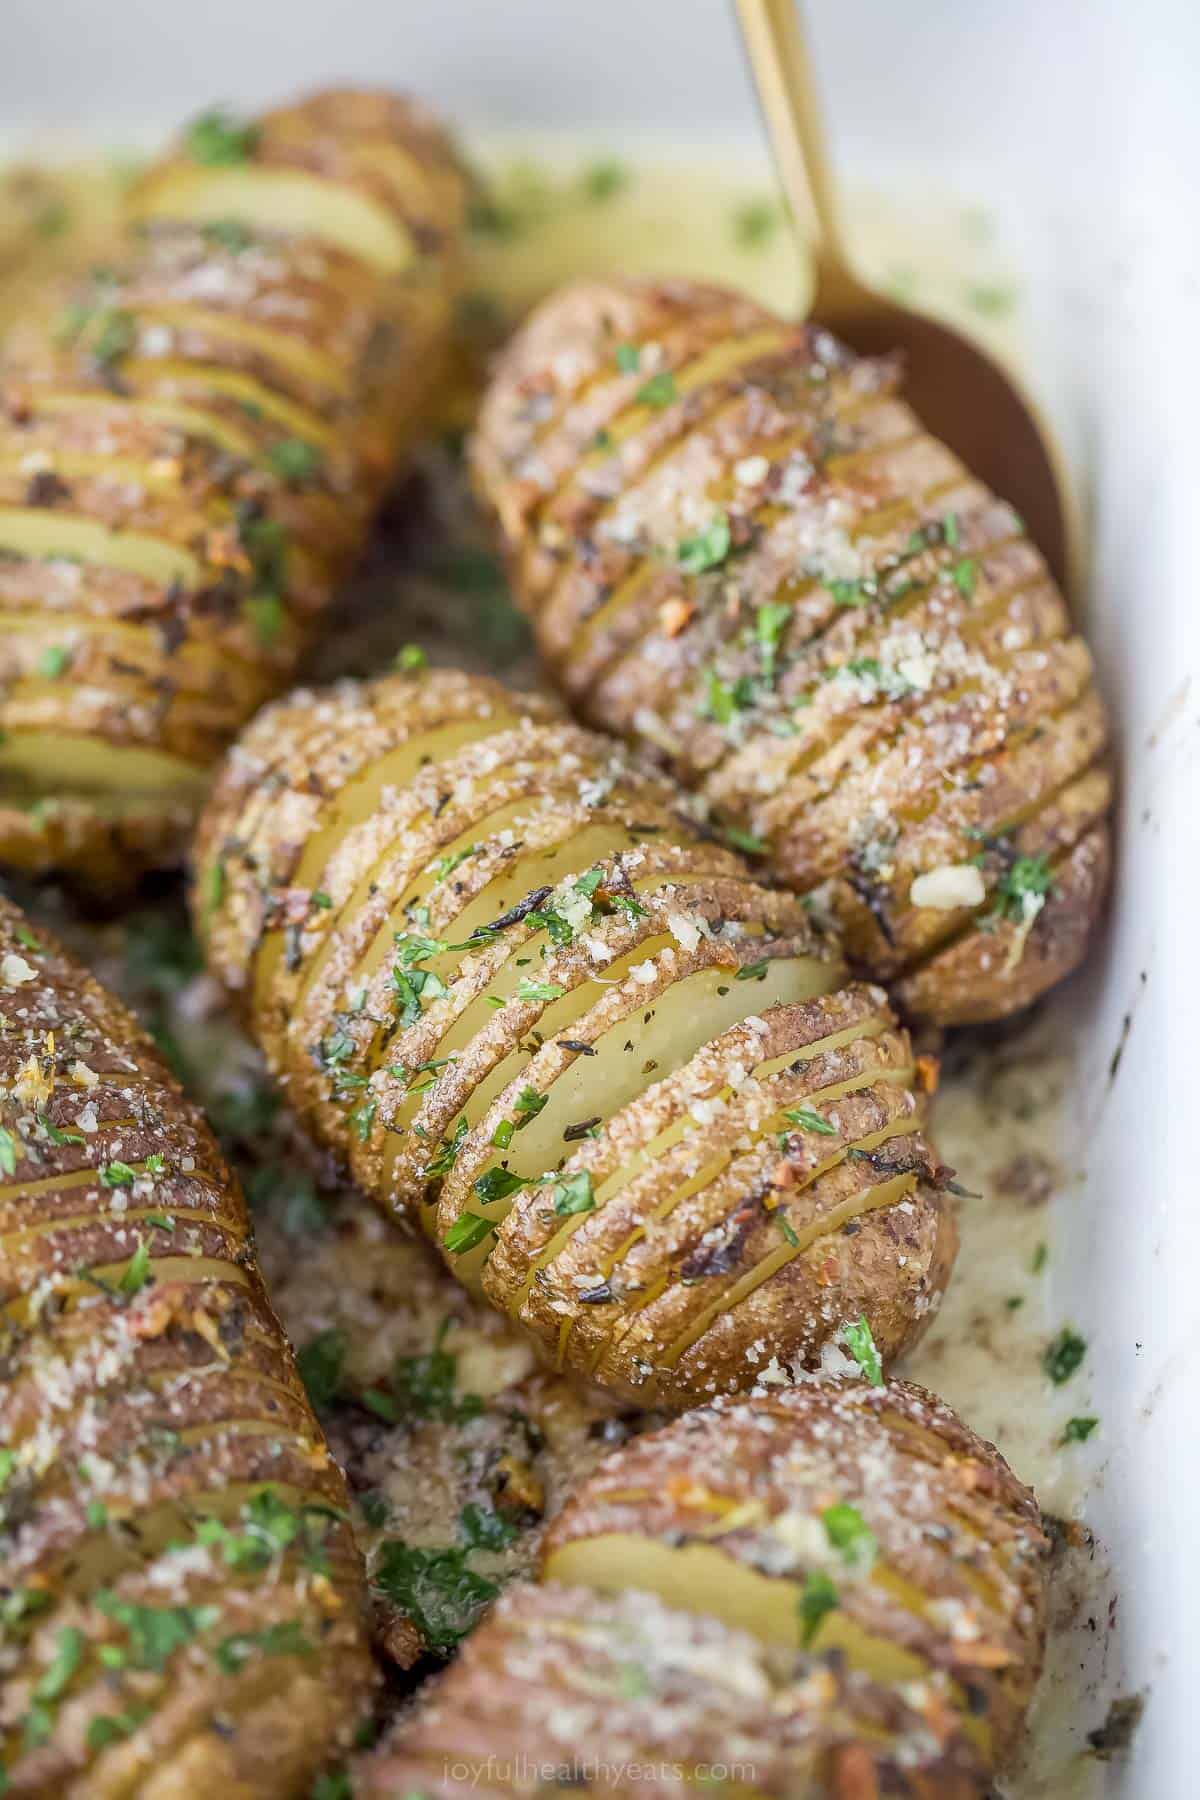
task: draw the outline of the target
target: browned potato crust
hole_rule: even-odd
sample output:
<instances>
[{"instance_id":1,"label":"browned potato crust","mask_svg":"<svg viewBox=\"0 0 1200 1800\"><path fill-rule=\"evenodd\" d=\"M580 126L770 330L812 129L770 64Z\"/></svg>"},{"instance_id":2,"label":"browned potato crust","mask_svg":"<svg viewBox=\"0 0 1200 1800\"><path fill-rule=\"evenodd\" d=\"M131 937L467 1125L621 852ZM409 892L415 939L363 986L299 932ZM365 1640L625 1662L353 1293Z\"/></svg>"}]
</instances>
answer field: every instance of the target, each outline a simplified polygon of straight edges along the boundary
<instances>
[{"instance_id":1,"label":"browned potato crust","mask_svg":"<svg viewBox=\"0 0 1200 1800\"><path fill-rule=\"evenodd\" d=\"M803 1800L863 1800L886 1793L935 1800L981 1800L1018 1727L1041 1665L1047 1547L1035 1501L996 1452L921 1388L812 1379L696 1411L615 1451L578 1491L545 1536L540 1585L512 1589L425 1702L359 1770L360 1791L370 1795L546 1794L557 1791L677 1794L713 1786Z\"/></svg>"},{"instance_id":2,"label":"browned potato crust","mask_svg":"<svg viewBox=\"0 0 1200 1800\"><path fill-rule=\"evenodd\" d=\"M370 1700L375 1677L366 1644L362 1570L347 1521L345 1484L326 1447L256 1269L242 1196L210 1133L128 1011L6 902L0 902L0 1764L9 1794L164 1795L205 1792L301 1795L317 1771L349 1745Z\"/></svg>"},{"instance_id":3,"label":"browned potato crust","mask_svg":"<svg viewBox=\"0 0 1200 1800\"><path fill-rule=\"evenodd\" d=\"M898 398L892 365L855 359L812 326L790 325L735 295L690 283L611 280L568 287L538 308L502 357L481 413L471 455L476 486L497 517L515 585L552 671L584 719L638 741L760 847L773 873L828 911L854 963L891 986L908 1014L946 1024L1001 1017L1027 1004L1080 962L1105 891L1109 863L1107 721L1092 684L1092 663L1044 564L1013 513L983 489Z\"/></svg>"},{"instance_id":4,"label":"browned potato crust","mask_svg":"<svg viewBox=\"0 0 1200 1800\"><path fill-rule=\"evenodd\" d=\"M252 711L285 685L333 592L352 566L400 453L412 442L440 370L456 286L466 186L447 139L413 102L383 94L333 90L244 126L203 124L142 178L129 200L126 236L112 266L92 272L9 335L0 380L0 862L31 872L62 868L100 886L122 886L145 867L175 861L214 762Z\"/></svg>"},{"instance_id":5,"label":"browned potato crust","mask_svg":"<svg viewBox=\"0 0 1200 1800\"><path fill-rule=\"evenodd\" d=\"M877 988L840 988L841 969L793 897L758 886L736 855L704 839L676 790L605 742L485 680L428 671L296 697L261 714L227 760L197 838L196 916L211 967L233 993L300 1117L387 1209L419 1218L461 1279L533 1336L547 1362L646 1407L747 1388L767 1365L812 1366L847 1323L865 1315L884 1359L900 1354L922 1331L945 1286L956 1243L939 1163L922 1136L920 1087L911 1047Z\"/></svg>"}]
</instances>

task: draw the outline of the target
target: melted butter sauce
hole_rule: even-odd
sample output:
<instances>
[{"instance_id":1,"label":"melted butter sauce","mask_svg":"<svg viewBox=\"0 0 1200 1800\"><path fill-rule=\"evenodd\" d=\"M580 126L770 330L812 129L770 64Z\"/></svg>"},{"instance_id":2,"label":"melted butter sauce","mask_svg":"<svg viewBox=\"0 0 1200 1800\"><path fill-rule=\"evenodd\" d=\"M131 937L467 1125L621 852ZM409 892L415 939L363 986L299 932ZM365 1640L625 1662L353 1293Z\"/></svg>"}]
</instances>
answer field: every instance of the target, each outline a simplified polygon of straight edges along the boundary
<instances>
[{"instance_id":1,"label":"melted butter sauce","mask_svg":"<svg viewBox=\"0 0 1200 1800\"><path fill-rule=\"evenodd\" d=\"M1051 1003L1034 1021L991 1042L964 1039L951 1046L934 1120L940 1150L971 1197L959 1201L962 1244L957 1270L941 1312L903 1373L941 1392L975 1428L997 1443L1049 1513L1077 1521L1084 1516L1084 1482L1104 1433L1103 1417L1087 1444L1062 1442L1067 1421L1103 1411L1088 1394L1087 1362L1060 1386L1049 1381L1042 1363L1047 1346L1070 1321L1055 1314L1051 1279L1060 1233L1055 1221L1079 1190L1081 1147L1065 1142L1060 1103L1072 1079ZM472 366L515 316L564 279L607 270L684 274L737 286L786 311L806 303L807 261L759 160L659 147L618 156L570 137L483 141L471 149L494 185L473 237L463 324ZM536 680L522 626L512 614L450 458L434 452L422 473L425 516L415 550L410 531L398 546L383 542L312 673L318 678L383 669L400 642L416 638L435 658ZM848 220L865 276L969 330L1005 358L1021 360L1020 287L1006 264L995 221L955 196L887 197L863 192L852 196ZM1048 1664L1027 1744L1001 1787L1010 1800L1079 1800L1100 1790L1100 1768L1085 1752L1085 1733L1102 1722L1081 1670L1092 1619L1104 1621L1108 1600L1103 1562L1078 1546L1059 1557ZM0 327L37 297L48 274L103 257L119 207L123 172L103 165L0 170ZM172 1032L200 1053L186 1060L241 1083L256 1078L232 1027L193 1006L170 1019ZM77 943L98 962L100 942L76 930Z\"/></svg>"}]
</instances>

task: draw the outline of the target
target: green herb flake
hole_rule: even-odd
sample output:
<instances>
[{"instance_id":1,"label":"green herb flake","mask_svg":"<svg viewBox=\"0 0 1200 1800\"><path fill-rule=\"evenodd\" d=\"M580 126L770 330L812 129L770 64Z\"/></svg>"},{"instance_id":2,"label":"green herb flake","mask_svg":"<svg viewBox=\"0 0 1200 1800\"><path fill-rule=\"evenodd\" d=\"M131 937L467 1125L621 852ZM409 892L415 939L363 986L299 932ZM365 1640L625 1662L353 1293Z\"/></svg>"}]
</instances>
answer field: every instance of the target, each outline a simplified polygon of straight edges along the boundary
<instances>
[{"instance_id":1,"label":"green herb flake","mask_svg":"<svg viewBox=\"0 0 1200 1800\"><path fill-rule=\"evenodd\" d=\"M868 1567L874 1562L878 1548L877 1541L859 1510L849 1503L839 1502L824 1509L821 1516L828 1540L831 1546L841 1552L847 1562L862 1567Z\"/></svg>"},{"instance_id":2,"label":"green herb flake","mask_svg":"<svg viewBox=\"0 0 1200 1800\"><path fill-rule=\"evenodd\" d=\"M12 1131L4 1127L0 1127L0 1171L9 1176L15 1176L18 1151L18 1141Z\"/></svg>"},{"instance_id":3,"label":"green herb flake","mask_svg":"<svg viewBox=\"0 0 1200 1800\"><path fill-rule=\"evenodd\" d=\"M236 1633L220 1641L213 1649L214 1659L222 1672L231 1675L238 1674L255 1653L265 1656L312 1656L316 1648L305 1635L298 1621L277 1622L259 1632Z\"/></svg>"},{"instance_id":4,"label":"green herb flake","mask_svg":"<svg viewBox=\"0 0 1200 1800\"><path fill-rule=\"evenodd\" d=\"M408 643L403 646L395 658L395 668L402 673L415 673L427 667L429 658L423 648L415 643Z\"/></svg>"},{"instance_id":5,"label":"green herb flake","mask_svg":"<svg viewBox=\"0 0 1200 1800\"><path fill-rule=\"evenodd\" d=\"M742 967L737 971L735 979L739 981L764 980L770 966L768 958L756 962Z\"/></svg>"},{"instance_id":6,"label":"green herb flake","mask_svg":"<svg viewBox=\"0 0 1200 1800\"><path fill-rule=\"evenodd\" d=\"M185 136L186 149L195 162L208 166L229 166L243 163L252 156L259 139L259 128L251 123L239 123L225 108L213 108L195 119L187 129Z\"/></svg>"},{"instance_id":7,"label":"green herb flake","mask_svg":"<svg viewBox=\"0 0 1200 1800\"><path fill-rule=\"evenodd\" d=\"M838 1136L838 1129L820 1114L811 1108L801 1106L799 1107L786 1109L784 1116L793 1124L805 1130L826 1136Z\"/></svg>"},{"instance_id":8,"label":"green herb flake","mask_svg":"<svg viewBox=\"0 0 1200 1800\"><path fill-rule=\"evenodd\" d=\"M1045 1349L1042 1361L1044 1372L1053 1384L1062 1385L1076 1372L1084 1360L1087 1349L1086 1340L1070 1327L1064 1327Z\"/></svg>"},{"instance_id":9,"label":"green herb flake","mask_svg":"<svg viewBox=\"0 0 1200 1800\"><path fill-rule=\"evenodd\" d=\"M285 438L272 445L268 454L269 463L274 472L287 482L303 482L312 480L321 469L321 457L319 451L312 445L303 440L295 438Z\"/></svg>"},{"instance_id":10,"label":"green herb flake","mask_svg":"<svg viewBox=\"0 0 1200 1800\"><path fill-rule=\"evenodd\" d=\"M204 237L217 247L232 255L238 255L249 247L253 241L253 235L243 222L233 216L206 222L202 228Z\"/></svg>"},{"instance_id":11,"label":"green herb flake","mask_svg":"<svg viewBox=\"0 0 1200 1800\"><path fill-rule=\"evenodd\" d=\"M319 1411L330 1406L341 1389L348 1343L345 1333L337 1328L329 1328L315 1335L297 1353L297 1369L313 1407Z\"/></svg>"},{"instance_id":12,"label":"green herb flake","mask_svg":"<svg viewBox=\"0 0 1200 1800\"><path fill-rule=\"evenodd\" d=\"M469 1503L463 1507L459 1517L459 1536L466 1548L499 1551L509 1546L517 1536L517 1527L496 1510L474 1503Z\"/></svg>"},{"instance_id":13,"label":"green herb flake","mask_svg":"<svg viewBox=\"0 0 1200 1800\"><path fill-rule=\"evenodd\" d=\"M1074 1416L1067 1421L1060 1441L1062 1445L1086 1441L1100 1424L1097 1416Z\"/></svg>"},{"instance_id":14,"label":"green herb flake","mask_svg":"<svg viewBox=\"0 0 1200 1800\"><path fill-rule=\"evenodd\" d=\"M66 1690L83 1660L85 1641L83 1633L75 1627L62 1627L57 1634L56 1649L52 1660L34 1689L34 1697L43 1703L57 1701Z\"/></svg>"},{"instance_id":15,"label":"green herb flake","mask_svg":"<svg viewBox=\"0 0 1200 1800\"><path fill-rule=\"evenodd\" d=\"M119 1161L110 1161L99 1168L99 1178L103 1187L112 1189L132 1186L137 1177L134 1169L126 1163Z\"/></svg>"},{"instance_id":16,"label":"green herb flake","mask_svg":"<svg viewBox=\"0 0 1200 1800\"><path fill-rule=\"evenodd\" d=\"M116 1284L119 1292L131 1296L139 1292L150 1280L150 1252L148 1242L139 1236L137 1248L122 1271Z\"/></svg>"},{"instance_id":17,"label":"green herb flake","mask_svg":"<svg viewBox=\"0 0 1200 1800\"><path fill-rule=\"evenodd\" d=\"M720 566L729 554L732 540L728 517L720 514L704 531L680 541L676 549L676 562L684 574L699 575Z\"/></svg>"},{"instance_id":18,"label":"green herb flake","mask_svg":"<svg viewBox=\"0 0 1200 1800\"><path fill-rule=\"evenodd\" d=\"M285 619L285 612L282 600L276 593L257 593L247 597L243 603L243 611L254 632L258 642L264 648L270 648L279 642Z\"/></svg>"},{"instance_id":19,"label":"green herb flake","mask_svg":"<svg viewBox=\"0 0 1200 1800\"><path fill-rule=\"evenodd\" d=\"M653 374L635 393L635 401L655 409L662 409L671 404L677 397L677 391L673 373L667 369Z\"/></svg>"},{"instance_id":20,"label":"green herb flake","mask_svg":"<svg viewBox=\"0 0 1200 1800\"><path fill-rule=\"evenodd\" d=\"M781 221L780 209L773 201L761 199L741 203L734 211L732 218L732 232L735 243L742 249L762 249L774 236Z\"/></svg>"},{"instance_id":21,"label":"green herb flake","mask_svg":"<svg viewBox=\"0 0 1200 1800\"><path fill-rule=\"evenodd\" d=\"M884 1385L881 1360L869 1323L865 1315L860 1315L858 1320L845 1322L839 1331L842 1341L871 1386L880 1387Z\"/></svg>"},{"instance_id":22,"label":"green herb flake","mask_svg":"<svg viewBox=\"0 0 1200 1800\"><path fill-rule=\"evenodd\" d=\"M567 991L563 986L553 983L538 983L522 976L517 985L516 998L525 1001L538 1001L549 1002L562 997Z\"/></svg>"},{"instance_id":23,"label":"green herb flake","mask_svg":"<svg viewBox=\"0 0 1200 1800\"><path fill-rule=\"evenodd\" d=\"M497 1228L495 1222L469 1211L464 1211L453 1223L443 1237L443 1246L451 1254L457 1255L466 1253L483 1243Z\"/></svg>"},{"instance_id":24,"label":"green herb flake","mask_svg":"<svg viewBox=\"0 0 1200 1800\"><path fill-rule=\"evenodd\" d=\"M964 599L970 600L974 595L977 576L977 565L973 558L965 557L954 564L950 571L951 578L955 586Z\"/></svg>"},{"instance_id":25,"label":"green herb flake","mask_svg":"<svg viewBox=\"0 0 1200 1800\"><path fill-rule=\"evenodd\" d=\"M44 649L39 655L36 666L38 675L48 680L55 680L64 673L71 661L71 650L64 646L51 646Z\"/></svg>"},{"instance_id":26,"label":"green herb flake","mask_svg":"<svg viewBox=\"0 0 1200 1800\"><path fill-rule=\"evenodd\" d=\"M616 346L615 357L617 368L623 373L632 373L637 371L640 363L640 348L633 344L623 343Z\"/></svg>"},{"instance_id":27,"label":"green herb flake","mask_svg":"<svg viewBox=\"0 0 1200 1800\"><path fill-rule=\"evenodd\" d=\"M802 1643L806 1648L811 1645L824 1618L830 1612L836 1610L838 1603L837 1589L829 1576L823 1572L814 1570L809 1572L798 1600L798 1609Z\"/></svg>"},{"instance_id":28,"label":"green herb flake","mask_svg":"<svg viewBox=\"0 0 1200 1800\"><path fill-rule=\"evenodd\" d=\"M500 1166L494 1166L479 1176L473 1184L474 1191L485 1204L491 1204L509 1197L529 1184L528 1180Z\"/></svg>"},{"instance_id":29,"label":"green herb flake","mask_svg":"<svg viewBox=\"0 0 1200 1800\"><path fill-rule=\"evenodd\" d=\"M627 188L631 182L631 175L628 167L614 158L602 158L585 168L580 179L580 185L584 198L592 203L606 202Z\"/></svg>"},{"instance_id":30,"label":"green herb flake","mask_svg":"<svg viewBox=\"0 0 1200 1800\"><path fill-rule=\"evenodd\" d=\"M214 1625L221 1615L217 1605L151 1607L124 1600L111 1591L102 1590L95 1595L96 1608L125 1630L129 1643L129 1657L136 1668L163 1673L172 1655Z\"/></svg>"},{"instance_id":31,"label":"green herb flake","mask_svg":"<svg viewBox=\"0 0 1200 1800\"><path fill-rule=\"evenodd\" d=\"M446 1654L468 1633L499 1591L497 1583L471 1569L464 1548L428 1549L411 1546L401 1540L389 1540L379 1547L373 1573L374 1585L413 1622L431 1648Z\"/></svg>"},{"instance_id":32,"label":"green herb flake","mask_svg":"<svg viewBox=\"0 0 1200 1800\"><path fill-rule=\"evenodd\" d=\"M556 1216L564 1217L587 1213L595 1209L596 1204L590 1171L584 1170L570 1176L560 1176L554 1179L551 1189L552 1204Z\"/></svg>"}]
</instances>

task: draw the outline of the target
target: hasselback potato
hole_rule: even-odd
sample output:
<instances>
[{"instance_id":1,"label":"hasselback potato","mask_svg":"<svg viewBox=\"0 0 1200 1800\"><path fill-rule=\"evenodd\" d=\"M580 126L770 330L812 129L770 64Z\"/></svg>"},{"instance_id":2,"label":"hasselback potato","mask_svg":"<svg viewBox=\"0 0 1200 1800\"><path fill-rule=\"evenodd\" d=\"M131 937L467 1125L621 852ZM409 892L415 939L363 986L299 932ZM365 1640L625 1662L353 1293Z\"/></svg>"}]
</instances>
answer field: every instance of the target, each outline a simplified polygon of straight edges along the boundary
<instances>
[{"instance_id":1,"label":"hasselback potato","mask_svg":"<svg viewBox=\"0 0 1200 1800\"><path fill-rule=\"evenodd\" d=\"M629 762L614 745L559 720L550 705L453 673L420 671L279 702L259 716L230 755L202 820L197 842L196 916L213 972L236 994L292 1104L385 1207L418 1215L460 1278L535 1336L551 1362L645 1404L685 1405L708 1393L745 1388L772 1359L805 1364L864 1314L885 1360L916 1338L944 1286L955 1247L942 1170L921 1133L922 1084L911 1047L878 989L844 984L841 966L792 897L759 886L738 857L701 835L671 784Z\"/></svg>"},{"instance_id":2,"label":"hasselback potato","mask_svg":"<svg viewBox=\"0 0 1200 1800\"><path fill-rule=\"evenodd\" d=\"M481 413L472 451L476 487L497 515L514 582L551 670L586 721L639 741L761 852L771 873L830 914L855 965L887 984L905 1013L947 1024L1001 1017L1026 1004L1080 962L1104 892L1109 856L1105 711L1093 685L1091 660L1041 557L1014 514L929 435L897 393L899 369L888 361L856 360L818 328L786 322L734 294L690 283L605 280L571 286L540 306L503 355Z\"/></svg>"},{"instance_id":3,"label":"hasselback potato","mask_svg":"<svg viewBox=\"0 0 1200 1800\"><path fill-rule=\"evenodd\" d=\"M317 1772L349 1744L370 1700L374 1676L366 1642L362 1571L347 1522L345 1482L329 1455L256 1270L242 1195L210 1132L128 1012L6 901L0 901L0 1782L10 1794L166 1797L208 1793L301 1795Z\"/></svg>"},{"instance_id":4,"label":"hasselback potato","mask_svg":"<svg viewBox=\"0 0 1200 1800\"><path fill-rule=\"evenodd\" d=\"M1044 1631L1046 1551L1036 1503L996 1452L921 1388L810 1380L737 1402L717 1402L613 1453L568 1505L545 1539L541 1585L511 1590L422 1708L365 1767L361 1787L369 1795L539 1794L562 1790L670 1794L719 1785L796 1800L864 1800L882 1794L961 1800L988 1793L991 1774L1011 1745L1039 1672Z\"/></svg>"},{"instance_id":5,"label":"hasselback potato","mask_svg":"<svg viewBox=\"0 0 1200 1800\"><path fill-rule=\"evenodd\" d=\"M216 759L251 712L287 682L320 614L361 548L372 515L442 364L456 284L465 188L446 138L414 103L382 93L331 90L242 126L219 112L195 121L174 154L148 170L128 198L128 226L109 265L93 270L8 337L0 377L0 863L32 871L67 869L97 884L120 885L143 867L176 860Z\"/></svg>"}]
</instances>

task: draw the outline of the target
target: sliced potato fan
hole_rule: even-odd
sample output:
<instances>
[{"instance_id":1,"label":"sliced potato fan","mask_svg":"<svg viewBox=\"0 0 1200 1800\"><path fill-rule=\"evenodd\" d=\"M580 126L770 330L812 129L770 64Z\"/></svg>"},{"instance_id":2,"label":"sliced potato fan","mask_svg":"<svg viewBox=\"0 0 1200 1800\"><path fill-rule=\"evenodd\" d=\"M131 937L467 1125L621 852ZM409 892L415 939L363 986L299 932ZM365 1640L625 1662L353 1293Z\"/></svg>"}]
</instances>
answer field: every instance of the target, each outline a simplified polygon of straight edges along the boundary
<instances>
[{"instance_id":1,"label":"sliced potato fan","mask_svg":"<svg viewBox=\"0 0 1200 1800\"><path fill-rule=\"evenodd\" d=\"M199 1792L297 1794L352 1740L373 1694L361 1566L349 1528L345 1482L329 1455L256 1270L242 1195L212 1136L127 1011L5 902L0 904L0 1783L7 1794L107 1796Z\"/></svg>"},{"instance_id":2,"label":"sliced potato fan","mask_svg":"<svg viewBox=\"0 0 1200 1800\"><path fill-rule=\"evenodd\" d=\"M566 1784L585 1793L707 1791L716 1779L740 1792L834 1800L887 1793L943 1800L980 1800L1011 1745L1037 1679L1043 1650L1047 1547L1035 1501L998 1455L928 1393L908 1385L810 1379L698 1410L611 1453L551 1524L543 1545L541 1583L510 1590L434 1692L359 1771L365 1794L538 1794Z\"/></svg>"},{"instance_id":3,"label":"sliced potato fan","mask_svg":"<svg viewBox=\"0 0 1200 1800\"><path fill-rule=\"evenodd\" d=\"M419 1217L461 1279L533 1335L548 1362L645 1404L684 1405L704 1394L747 1387L770 1362L809 1365L848 1323L865 1318L885 1360L916 1338L941 1295L955 1247L942 1172L921 1131L921 1083L911 1049L878 989L850 985L794 898L759 886L736 855L705 837L670 785L537 703L454 673L425 672L293 698L262 713L231 755L202 821L197 848L196 911L211 967L238 998L293 1104L381 1204Z\"/></svg>"},{"instance_id":4,"label":"sliced potato fan","mask_svg":"<svg viewBox=\"0 0 1200 1800\"><path fill-rule=\"evenodd\" d=\"M856 964L887 983L907 1013L947 1024L1001 1017L1028 1003L1081 961L1104 894L1109 864L1107 722L1088 656L1043 560L1011 510L985 491L898 398L892 365L855 359L812 326L790 325L735 295L683 281L588 280L549 298L503 353L471 448L476 487L498 520L517 595L530 613L544 658L582 717L637 741L704 797L710 816L734 826L779 877L831 917Z\"/></svg>"},{"instance_id":5,"label":"sliced potato fan","mask_svg":"<svg viewBox=\"0 0 1200 1800\"><path fill-rule=\"evenodd\" d=\"M352 565L398 458L414 439L443 360L456 285L466 187L447 139L411 102L383 94L334 90L244 125L218 112L194 121L175 154L154 165L129 195L125 234L109 263L84 275L8 335L0 376L0 863L27 870L65 869L101 887L125 885L144 868L175 861L213 764L242 723L289 679L321 613Z\"/></svg>"}]
</instances>

